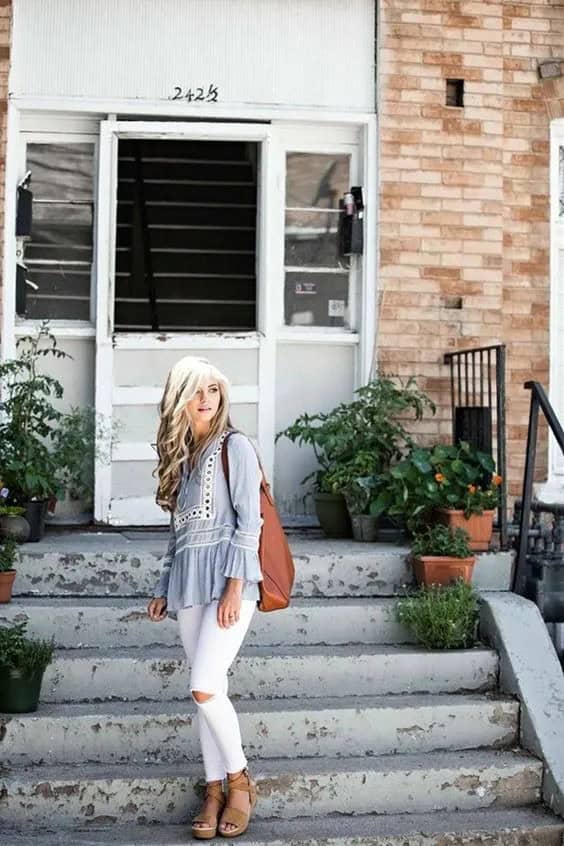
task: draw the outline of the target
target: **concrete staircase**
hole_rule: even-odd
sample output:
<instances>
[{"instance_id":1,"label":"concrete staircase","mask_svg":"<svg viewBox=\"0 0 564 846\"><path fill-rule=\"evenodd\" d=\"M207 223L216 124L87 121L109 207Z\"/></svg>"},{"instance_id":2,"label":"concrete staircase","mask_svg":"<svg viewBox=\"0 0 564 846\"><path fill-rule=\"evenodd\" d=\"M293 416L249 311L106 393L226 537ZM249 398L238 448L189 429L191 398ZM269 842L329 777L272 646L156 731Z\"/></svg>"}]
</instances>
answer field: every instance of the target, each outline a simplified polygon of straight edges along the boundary
<instances>
[{"instance_id":1,"label":"concrete staircase","mask_svg":"<svg viewBox=\"0 0 564 846\"><path fill-rule=\"evenodd\" d=\"M297 574L294 600L288 611L256 614L232 672L229 691L238 712L251 771L259 782L259 802L248 832L236 841L251 844L373 844L379 846L443 846L447 844L537 844L562 846L564 823L539 805L543 763L518 748L519 703L496 693L498 657L486 646L460 652L430 653L416 648L393 618L394 597L412 578L404 549L390 545L367 545L293 537ZM191 840L189 820L200 804L203 775L188 674L174 621L152 624L146 617L146 601L157 578L165 538L144 535L68 533L25 546L11 605L0 606L0 625L27 617L29 634L57 637L57 657L45 674L39 710L33 714L0 716L0 840L2 846L183 844ZM476 578L490 588L492 578L503 579L509 560L489 555L478 566Z\"/></svg>"}]
</instances>

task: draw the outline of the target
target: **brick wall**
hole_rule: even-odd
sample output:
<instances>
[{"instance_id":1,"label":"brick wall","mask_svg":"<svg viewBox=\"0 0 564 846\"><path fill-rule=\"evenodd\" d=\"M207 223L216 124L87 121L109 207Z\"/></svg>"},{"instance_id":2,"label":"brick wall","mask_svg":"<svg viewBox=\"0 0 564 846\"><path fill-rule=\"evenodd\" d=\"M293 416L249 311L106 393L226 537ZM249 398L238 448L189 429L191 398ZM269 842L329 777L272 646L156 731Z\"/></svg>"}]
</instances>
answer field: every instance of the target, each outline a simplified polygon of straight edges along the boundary
<instances>
[{"instance_id":1,"label":"brick wall","mask_svg":"<svg viewBox=\"0 0 564 846\"><path fill-rule=\"evenodd\" d=\"M8 82L10 59L11 27L11 0L0 0L0 233L4 230L5 169L7 133L7 116ZM2 315L2 279L0 270L0 319ZM0 268L3 256L3 239L0 239Z\"/></svg>"},{"instance_id":2,"label":"brick wall","mask_svg":"<svg viewBox=\"0 0 564 846\"><path fill-rule=\"evenodd\" d=\"M382 0L380 7L379 101L381 138L380 159L380 267L378 359L385 370L414 375L440 404L440 412L421 429L424 439L446 439L450 434L449 384L442 356L450 350L501 342L507 344L509 490L512 495L520 492L529 397L521 385L530 377L549 384L549 119L564 114L564 84L538 80L537 61L564 55L564 4L553 2L451 2L447 0ZM465 79L464 108L445 106L445 79ZM539 478L546 476L546 450L539 455Z\"/></svg>"}]
</instances>

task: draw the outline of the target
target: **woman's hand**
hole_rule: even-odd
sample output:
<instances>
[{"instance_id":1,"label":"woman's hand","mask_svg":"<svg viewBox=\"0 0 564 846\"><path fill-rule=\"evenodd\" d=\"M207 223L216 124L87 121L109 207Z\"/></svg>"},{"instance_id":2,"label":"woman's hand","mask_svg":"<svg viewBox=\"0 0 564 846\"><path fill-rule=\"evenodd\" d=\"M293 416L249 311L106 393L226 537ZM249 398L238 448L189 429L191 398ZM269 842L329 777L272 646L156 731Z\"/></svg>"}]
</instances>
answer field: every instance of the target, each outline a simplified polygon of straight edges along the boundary
<instances>
[{"instance_id":1,"label":"woman's hand","mask_svg":"<svg viewBox=\"0 0 564 846\"><path fill-rule=\"evenodd\" d=\"M166 597L154 597L149 603L147 611L149 618L153 621L158 622L164 620L168 614L166 613L167 607L167 601Z\"/></svg>"},{"instance_id":2,"label":"woman's hand","mask_svg":"<svg viewBox=\"0 0 564 846\"><path fill-rule=\"evenodd\" d=\"M243 580L229 577L227 580L224 591L219 601L217 615L218 625L222 628L228 628L239 620L240 614L241 600Z\"/></svg>"}]
</instances>

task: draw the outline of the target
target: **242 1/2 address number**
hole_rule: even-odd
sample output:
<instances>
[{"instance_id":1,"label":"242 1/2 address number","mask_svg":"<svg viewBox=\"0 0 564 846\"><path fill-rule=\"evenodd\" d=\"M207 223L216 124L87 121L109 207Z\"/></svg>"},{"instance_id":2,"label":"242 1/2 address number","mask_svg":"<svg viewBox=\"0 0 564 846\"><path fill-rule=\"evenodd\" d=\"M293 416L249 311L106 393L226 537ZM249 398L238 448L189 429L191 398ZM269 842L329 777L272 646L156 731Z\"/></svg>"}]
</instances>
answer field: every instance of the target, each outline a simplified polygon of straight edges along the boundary
<instances>
[{"instance_id":1,"label":"242 1/2 address number","mask_svg":"<svg viewBox=\"0 0 564 846\"><path fill-rule=\"evenodd\" d=\"M219 91L217 85L211 84L206 88L202 87L189 88L185 89L180 86L174 86L174 94L168 99L175 100L186 100L189 102L206 102L211 103L218 102Z\"/></svg>"}]
</instances>

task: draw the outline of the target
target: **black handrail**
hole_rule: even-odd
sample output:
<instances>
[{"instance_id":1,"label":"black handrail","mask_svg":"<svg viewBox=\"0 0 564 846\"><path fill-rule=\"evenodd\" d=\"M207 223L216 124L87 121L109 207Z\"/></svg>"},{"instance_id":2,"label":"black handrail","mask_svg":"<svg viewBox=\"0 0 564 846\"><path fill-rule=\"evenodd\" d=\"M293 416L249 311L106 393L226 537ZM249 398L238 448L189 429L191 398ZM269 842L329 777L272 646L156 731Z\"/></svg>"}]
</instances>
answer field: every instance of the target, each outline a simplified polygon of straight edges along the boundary
<instances>
[{"instance_id":1,"label":"black handrail","mask_svg":"<svg viewBox=\"0 0 564 846\"><path fill-rule=\"evenodd\" d=\"M524 384L525 389L531 390L531 398L526 451L526 459L521 506L518 551L512 586L513 591L522 594L526 580L526 562L528 546L528 533L532 504L534 475L537 445L539 411L542 410L549 427L563 453L564 453L564 431L542 385L535 381L529 381Z\"/></svg>"},{"instance_id":2,"label":"black handrail","mask_svg":"<svg viewBox=\"0 0 564 846\"><path fill-rule=\"evenodd\" d=\"M444 355L444 363L450 365L453 444L457 440L456 425L456 408L462 406L488 408L493 418L495 412L497 459L497 473L501 476L500 495L500 502L498 510L498 521L500 544L501 549L508 549L507 492L505 382L506 347L502 344L478 348L459 350Z\"/></svg>"}]
</instances>

